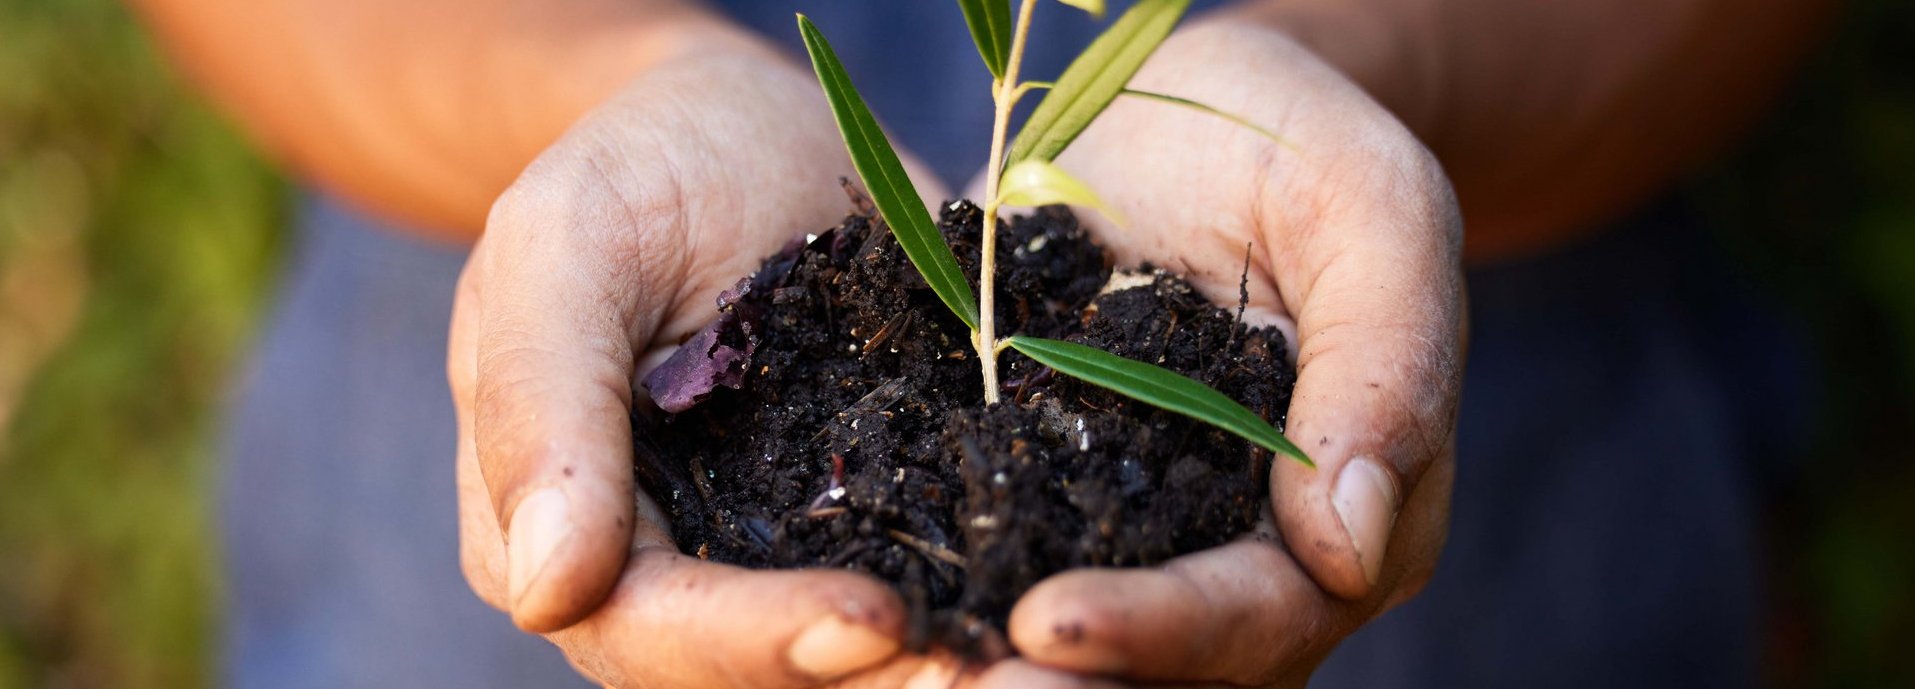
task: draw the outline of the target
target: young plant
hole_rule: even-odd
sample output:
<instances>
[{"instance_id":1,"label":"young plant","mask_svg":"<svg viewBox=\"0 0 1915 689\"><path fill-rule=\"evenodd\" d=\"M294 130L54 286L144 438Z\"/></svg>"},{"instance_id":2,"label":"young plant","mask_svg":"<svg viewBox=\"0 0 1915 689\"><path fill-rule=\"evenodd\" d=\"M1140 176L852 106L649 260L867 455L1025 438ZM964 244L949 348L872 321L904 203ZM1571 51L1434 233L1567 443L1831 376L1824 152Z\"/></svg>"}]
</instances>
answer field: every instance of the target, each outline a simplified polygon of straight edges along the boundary
<instances>
[{"instance_id":1,"label":"young plant","mask_svg":"<svg viewBox=\"0 0 1915 689\"><path fill-rule=\"evenodd\" d=\"M1269 450L1310 465L1309 457L1260 416L1201 382L1166 369L1079 344L1022 335L998 336L995 319L995 257L997 216L1001 205L1028 206L1071 203L1114 214L1087 186L1051 163L1117 96L1131 95L1187 107L1229 119L1276 138L1244 119L1183 98L1128 89L1128 82L1186 12L1191 0L1140 0L1093 41L1054 82L1020 81L1019 74L1036 0L1020 0L1015 21L1011 18L1010 0L957 0L981 56L993 77L992 95L995 108L983 206L979 294L975 298L951 248L947 246L894 151L821 32L801 13L797 24L857 171L881 216L935 294L973 331L972 343L980 362L987 405L999 401L998 356L1009 347L1059 372L1146 403L1214 425ZM1006 150L1010 114L1022 95L1041 88L1049 91ZM1103 0L1058 0L1101 17Z\"/></svg>"}]
</instances>

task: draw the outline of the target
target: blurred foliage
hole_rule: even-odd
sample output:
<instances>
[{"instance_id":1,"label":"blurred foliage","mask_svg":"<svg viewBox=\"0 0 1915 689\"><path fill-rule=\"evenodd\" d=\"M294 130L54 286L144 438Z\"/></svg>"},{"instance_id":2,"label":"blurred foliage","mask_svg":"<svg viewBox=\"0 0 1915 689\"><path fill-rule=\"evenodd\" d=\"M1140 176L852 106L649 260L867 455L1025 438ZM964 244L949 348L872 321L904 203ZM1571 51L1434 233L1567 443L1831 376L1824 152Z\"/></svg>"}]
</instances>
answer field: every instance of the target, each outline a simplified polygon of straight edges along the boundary
<instances>
[{"instance_id":1,"label":"blurred foliage","mask_svg":"<svg viewBox=\"0 0 1915 689\"><path fill-rule=\"evenodd\" d=\"M0 663L0 687L189 687L210 685L215 570L209 518L211 413L277 266L285 192L275 175L165 67L125 9L112 0L0 0L0 431Z\"/></svg>"},{"instance_id":2,"label":"blurred foliage","mask_svg":"<svg viewBox=\"0 0 1915 689\"><path fill-rule=\"evenodd\" d=\"M1903 0L1853 0L1835 35L1808 64L1803 78L1748 146L1701 177L1687 191L1700 203L1722 243L1812 336L1820 354L1822 395L1814 440L1789 476L1769 518L1779 616L1771 658L1779 686L1856 687L1915 687L1915 656L1905 649L1915 634L1915 447L1906 440L1915 423L1915 6Z\"/></svg>"},{"instance_id":3,"label":"blurred foliage","mask_svg":"<svg viewBox=\"0 0 1915 689\"><path fill-rule=\"evenodd\" d=\"M210 685L217 589L209 520L213 415L277 267L286 202L284 186L227 126L190 97L123 9L111 0L0 0L0 687L189 687ZM1817 439L1784 491L1771 521L1780 607L1773 661L1779 685L1828 687L1915 686L1915 656L1901 649L1915 628L1915 453L1903 437L1915 426L1915 46L1915 7L1901 0L1856 0L1834 39L1750 145L1687 186L1730 250L1814 334L1827 384Z\"/></svg>"}]
</instances>

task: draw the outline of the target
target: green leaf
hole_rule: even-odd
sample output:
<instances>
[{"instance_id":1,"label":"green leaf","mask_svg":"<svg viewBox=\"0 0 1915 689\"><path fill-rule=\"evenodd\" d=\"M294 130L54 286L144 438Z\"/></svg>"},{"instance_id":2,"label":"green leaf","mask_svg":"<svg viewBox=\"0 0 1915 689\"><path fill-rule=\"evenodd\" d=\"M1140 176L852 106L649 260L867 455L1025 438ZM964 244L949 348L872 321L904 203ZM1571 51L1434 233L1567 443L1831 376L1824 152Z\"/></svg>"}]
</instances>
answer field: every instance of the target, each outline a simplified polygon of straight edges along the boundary
<instances>
[{"instance_id":1,"label":"green leaf","mask_svg":"<svg viewBox=\"0 0 1915 689\"><path fill-rule=\"evenodd\" d=\"M1072 62L1029 118L1012 145L1006 162L1014 163L1029 159L1052 160L1068 146L1118 95L1146 60L1168 35L1190 5L1190 0L1140 0L1118 19Z\"/></svg>"},{"instance_id":2,"label":"green leaf","mask_svg":"<svg viewBox=\"0 0 1915 689\"><path fill-rule=\"evenodd\" d=\"M1009 0L958 0L961 9L977 49L985 64L995 78L1003 78L1008 64L1013 28Z\"/></svg>"},{"instance_id":3,"label":"green leaf","mask_svg":"<svg viewBox=\"0 0 1915 689\"><path fill-rule=\"evenodd\" d=\"M1119 95L1140 98L1180 106L1202 113L1222 118L1262 135L1274 143L1292 151L1297 151L1296 146L1283 137L1245 117L1193 100L1177 96L1155 92L1129 88L1124 88ZM1050 89L1054 87L1054 82L1026 81L1021 86L1025 89Z\"/></svg>"},{"instance_id":4,"label":"green leaf","mask_svg":"<svg viewBox=\"0 0 1915 689\"><path fill-rule=\"evenodd\" d=\"M1203 113L1219 117L1251 130L1288 149L1295 151L1295 146L1279 135L1239 115L1218 109L1209 105L1182 97L1154 92L1125 88L1122 95L1142 98L1184 107Z\"/></svg>"},{"instance_id":5,"label":"green leaf","mask_svg":"<svg viewBox=\"0 0 1915 689\"><path fill-rule=\"evenodd\" d=\"M1058 0L1064 4L1072 6L1082 10L1086 12L1095 18L1100 19L1104 16L1106 9L1104 0Z\"/></svg>"},{"instance_id":6,"label":"green leaf","mask_svg":"<svg viewBox=\"0 0 1915 689\"><path fill-rule=\"evenodd\" d=\"M1036 160L1028 160L1013 165L1002 174L998 191L998 202L1003 204L1034 207L1055 204L1072 204L1094 208L1118 224L1123 225L1122 216L1107 204L1085 184L1052 163Z\"/></svg>"},{"instance_id":7,"label":"green leaf","mask_svg":"<svg viewBox=\"0 0 1915 689\"><path fill-rule=\"evenodd\" d=\"M1008 345L1042 364L1065 374L1163 409L1182 414L1233 433L1274 452L1287 455L1308 466L1315 466L1311 459L1278 431L1255 413L1201 382L1157 366L1129 359L1081 344L1023 336L1007 338Z\"/></svg>"},{"instance_id":8,"label":"green leaf","mask_svg":"<svg viewBox=\"0 0 1915 689\"><path fill-rule=\"evenodd\" d=\"M978 305L952 250L947 246L898 157L824 37L804 14L797 17L806 48L847 146L851 158L875 205L905 252L939 298L972 329L978 328Z\"/></svg>"}]
</instances>

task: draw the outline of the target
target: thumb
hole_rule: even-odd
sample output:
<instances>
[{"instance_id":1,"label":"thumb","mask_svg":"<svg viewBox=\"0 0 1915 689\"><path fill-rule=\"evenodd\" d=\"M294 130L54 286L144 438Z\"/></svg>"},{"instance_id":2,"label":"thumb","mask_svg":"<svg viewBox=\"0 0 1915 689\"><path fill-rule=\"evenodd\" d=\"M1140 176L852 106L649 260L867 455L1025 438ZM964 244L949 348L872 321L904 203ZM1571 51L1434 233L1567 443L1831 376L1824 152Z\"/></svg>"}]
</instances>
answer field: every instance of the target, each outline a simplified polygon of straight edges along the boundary
<instances>
[{"instance_id":1,"label":"thumb","mask_svg":"<svg viewBox=\"0 0 1915 689\"><path fill-rule=\"evenodd\" d=\"M1298 336L1298 377L1285 434L1314 458L1316 468L1281 460L1272 469L1272 505L1284 542L1322 588L1344 599L1362 599L1406 570L1426 571L1433 566L1447 518L1447 490L1417 491L1429 470L1453 462L1453 438L1462 376L1464 307L1453 208L1433 206L1340 213L1315 235L1337 237L1329 248L1309 247L1299 252L1322 259L1295 294ZM1418 524L1398 523L1398 513L1409 503L1444 495L1436 510L1417 504L1404 515Z\"/></svg>"},{"instance_id":2,"label":"thumb","mask_svg":"<svg viewBox=\"0 0 1915 689\"><path fill-rule=\"evenodd\" d=\"M606 251L602 245L611 222L593 215L552 211L580 204L527 203L510 193L496 205L486 233L474 253L479 309L474 427L478 463L506 544L506 605L516 623L526 631L547 632L569 626L593 611L615 586L627 558L635 518L630 416L635 341L648 341L661 309L639 307L671 290L645 287L678 284L674 243L644 239L672 234L619 227L626 240L640 243L628 251ZM619 270L615 256L642 256L637 266Z\"/></svg>"}]
</instances>

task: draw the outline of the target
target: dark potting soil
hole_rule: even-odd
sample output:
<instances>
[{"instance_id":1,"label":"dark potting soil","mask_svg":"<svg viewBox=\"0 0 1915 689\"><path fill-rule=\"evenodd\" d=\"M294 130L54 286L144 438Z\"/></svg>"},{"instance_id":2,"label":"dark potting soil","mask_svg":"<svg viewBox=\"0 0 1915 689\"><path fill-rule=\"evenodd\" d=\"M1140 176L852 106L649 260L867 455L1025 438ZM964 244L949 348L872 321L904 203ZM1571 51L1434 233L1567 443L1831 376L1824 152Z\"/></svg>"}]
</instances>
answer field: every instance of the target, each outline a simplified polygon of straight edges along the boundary
<instances>
[{"instance_id":1,"label":"dark potting soil","mask_svg":"<svg viewBox=\"0 0 1915 689\"><path fill-rule=\"evenodd\" d=\"M1002 403L985 409L979 370L967 327L940 303L861 196L858 211L840 225L766 260L760 271L721 298L720 318L645 381L662 408L635 413L636 469L641 485L667 509L678 546L699 557L756 568L844 567L894 582L910 609L910 647L938 644L975 658L1005 654L1002 631L1015 600L1044 577L1077 566L1146 566L1225 542L1251 529L1265 500L1271 454L1221 430L1060 375L1009 349L1001 358ZM1055 207L1009 221L998 242L1000 331L1071 340L1167 367L1201 380L1281 426L1295 377L1278 330L1243 326L1236 312L1211 305L1182 278L1150 269L1113 276L1109 260L1066 209ZM982 211L967 202L946 206L939 224L968 275L976 275Z\"/></svg>"}]
</instances>

